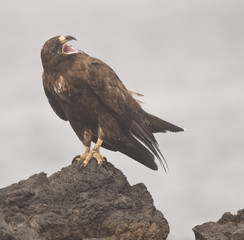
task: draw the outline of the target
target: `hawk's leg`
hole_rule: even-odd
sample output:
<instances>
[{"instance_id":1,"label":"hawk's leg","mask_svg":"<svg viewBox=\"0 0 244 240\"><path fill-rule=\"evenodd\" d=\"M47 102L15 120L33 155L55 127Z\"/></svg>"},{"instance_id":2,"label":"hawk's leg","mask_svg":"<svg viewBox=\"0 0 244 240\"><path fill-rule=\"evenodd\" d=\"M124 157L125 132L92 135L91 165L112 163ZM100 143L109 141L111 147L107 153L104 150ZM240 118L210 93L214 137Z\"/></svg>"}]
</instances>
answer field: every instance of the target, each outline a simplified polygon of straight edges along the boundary
<instances>
[{"instance_id":1,"label":"hawk's leg","mask_svg":"<svg viewBox=\"0 0 244 240\"><path fill-rule=\"evenodd\" d=\"M96 159L98 164L101 165L103 161L104 157L99 153L99 150L103 142L103 140L99 138L98 139L94 147L91 151L90 150L89 152L90 148L86 147L86 152L84 154L80 155L79 159L77 160L82 161L83 161L82 166L82 167L86 167L89 162L92 158L94 158Z\"/></svg>"},{"instance_id":2,"label":"hawk's leg","mask_svg":"<svg viewBox=\"0 0 244 240\"><path fill-rule=\"evenodd\" d=\"M72 164L77 161L84 161L85 160L87 156L90 151L90 146L85 146L85 153L80 155L75 156L72 161Z\"/></svg>"},{"instance_id":3,"label":"hawk's leg","mask_svg":"<svg viewBox=\"0 0 244 240\"><path fill-rule=\"evenodd\" d=\"M78 159L80 161L84 161L86 159L87 155L90 151L90 146L85 146L85 153L80 155Z\"/></svg>"},{"instance_id":4,"label":"hawk's leg","mask_svg":"<svg viewBox=\"0 0 244 240\"><path fill-rule=\"evenodd\" d=\"M85 153L80 155L77 155L77 156L73 158L72 163L74 163L76 161L84 161L87 157L90 151L90 149L92 138L92 131L88 129L87 129L85 130L84 131L82 135L81 133L81 137L80 139L83 143L85 146Z\"/></svg>"}]
</instances>

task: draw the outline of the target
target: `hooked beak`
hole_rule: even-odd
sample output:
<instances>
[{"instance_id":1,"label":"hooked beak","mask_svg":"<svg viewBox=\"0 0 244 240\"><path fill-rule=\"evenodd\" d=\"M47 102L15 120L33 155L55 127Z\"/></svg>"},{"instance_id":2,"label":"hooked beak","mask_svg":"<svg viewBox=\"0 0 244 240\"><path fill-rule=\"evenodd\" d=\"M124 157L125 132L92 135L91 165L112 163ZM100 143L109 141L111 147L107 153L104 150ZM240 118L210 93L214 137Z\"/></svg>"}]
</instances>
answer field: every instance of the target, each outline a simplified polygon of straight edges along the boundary
<instances>
[{"instance_id":1,"label":"hooked beak","mask_svg":"<svg viewBox=\"0 0 244 240\"><path fill-rule=\"evenodd\" d=\"M77 40L76 38L70 35L66 35L68 36L65 36L66 41Z\"/></svg>"}]
</instances>

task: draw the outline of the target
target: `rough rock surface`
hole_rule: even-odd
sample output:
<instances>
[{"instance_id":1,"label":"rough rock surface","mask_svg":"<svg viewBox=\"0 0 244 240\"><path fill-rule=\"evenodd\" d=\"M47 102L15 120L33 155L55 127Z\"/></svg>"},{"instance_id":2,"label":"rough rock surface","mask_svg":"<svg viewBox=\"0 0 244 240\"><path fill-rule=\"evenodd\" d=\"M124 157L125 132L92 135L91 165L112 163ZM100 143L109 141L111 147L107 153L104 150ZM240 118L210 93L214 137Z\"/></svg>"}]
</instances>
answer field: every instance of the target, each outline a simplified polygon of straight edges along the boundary
<instances>
[{"instance_id":1,"label":"rough rock surface","mask_svg":"<svg viewBox=\"0 0 244 240\"><path fill-rule=\"evenodd\" d=\"M232 215L232 214L228 212L223 215L221 219L219 219L216 223L214 222L210 222L194 227L193 230L195 234L196 240L244 240L244 209L237 211L237 215Z\"/></svg>"},{"instance_id":2,"label":"rough rock surface","mask_svg":"<svg viewBox=\"0 0 244 240\"><path fill-rule=\"evenodd\" d=\"M11 185L0 190L0 240L7 240L87 240L104 239L102 240L135 239L166 239L169 232L169 227L167 222L162 213L155 209L152 198L150 194L143 183L132 186L130 186L122 172L114 167L111 163L104 163L103 167L98 167L97 163L92 159L86 168L80 169L77 162L48 177L44 173L36 174L27 179Z\"/></svg>"}]
</instances>

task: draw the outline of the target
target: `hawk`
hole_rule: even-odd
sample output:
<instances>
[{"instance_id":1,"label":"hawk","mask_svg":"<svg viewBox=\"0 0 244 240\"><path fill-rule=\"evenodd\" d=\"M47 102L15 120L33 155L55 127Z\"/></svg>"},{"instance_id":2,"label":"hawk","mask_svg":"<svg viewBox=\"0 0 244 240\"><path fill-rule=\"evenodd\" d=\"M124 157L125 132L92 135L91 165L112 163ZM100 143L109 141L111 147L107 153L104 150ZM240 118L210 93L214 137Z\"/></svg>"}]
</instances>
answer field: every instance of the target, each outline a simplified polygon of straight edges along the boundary
<instances>
[{"instance_id":1,"label":"hawk","mask_svg":"<svg viewBox=\"0 0 244 240\"><path fill-rule=\"evenodd\" d=\"M157 132L167 132L165 131L177 132L184 131L184 129L163 120L143 110L139 101L135 100L133 96L134 92L128 90L113 70L104 62L96 58L92 57L68 44L67 41L76 40L73 36L57 36L47 40L41 50L41 58L44 71L42 76L43 80L44 91L53 110L61 119L69 122L74 131L85 147L85 152L78 157L84 167L88 164L91 158L95 158L100 166L105 159L99 152L100 146L113 151L118 151L128 156L146 166L154 170L158 169L155 159L155 156L166 170L167 164L160 150L157 142L153 134ZM96 143L91 150L91 142Z\"/></svg>"}]
</instances>

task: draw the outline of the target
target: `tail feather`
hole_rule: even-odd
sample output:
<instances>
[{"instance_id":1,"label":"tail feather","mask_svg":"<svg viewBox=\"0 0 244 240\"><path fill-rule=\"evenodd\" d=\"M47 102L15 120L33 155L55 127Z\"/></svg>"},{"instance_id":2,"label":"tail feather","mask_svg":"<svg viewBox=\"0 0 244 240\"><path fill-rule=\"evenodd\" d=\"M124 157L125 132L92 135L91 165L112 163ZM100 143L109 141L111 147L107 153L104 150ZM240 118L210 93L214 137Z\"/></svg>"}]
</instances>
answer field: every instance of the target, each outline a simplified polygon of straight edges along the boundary
<instances>
[{"instance_id":1,"label":"tail feather","mask_svg":"<svg viewBox=\"0 0 244 240\"><path fill-rule=\"evenodd\" d=\"M166 161L160 150L157 142L153 134L146 124L144 124L140 126L134 120L132 126L132 132L133 136L134 136L145 144L157 158L162 166L167 173L167 170L168 166Z\"/></svg>"},{"instance_id":2,"label":"tail feather","mask_svg":"<svg viewBox=\"0 0 244 240\"><path fill-rule=\"evenodd\" d=\"M132 136L128 139L129 141L121 143L119 143L118 150L119 151L124 154L132 158L137 161L153 170L158 170L158 167L156 163L155 162L154 155L143 145L136 139Z\"/></svg>"},{"instance_id":3,"label":"tail feather","mask_svg":"<svg viewBox=\"0 0 244 240\"><path fill-rule=\"evenodd\" d=\"M184 131L184 129L168 122L157 117L151 114L147 113L146 114L146 123L147 121L150 128L153 133L160 132L167 132L165 131L177 132Z\"/></svg>"},{"instance_id":4,"label":"tail feather","mask_svg":"<svg viewBox=\"0 0 244 240\"><path fill-rule=\"evenodd\" d=\"M167 173L168 166L166 161L160 150L157 142L153 134L157 132L164 132L168 131L175 132L184 131L184 129L163 120L159 118L148 113L142 112L140 117L133 119L131 124L130 131L126 134L122 131L118 139L110 139L111 141L110 143L104 142L102 146L110 150L118 151L130 157L144 165L153 170L158 170L158 167L155 161L155 157L157 158Z\"/></svg>"}]
</instances>

